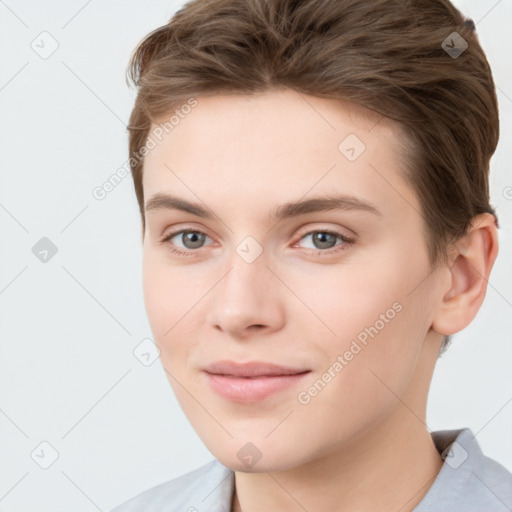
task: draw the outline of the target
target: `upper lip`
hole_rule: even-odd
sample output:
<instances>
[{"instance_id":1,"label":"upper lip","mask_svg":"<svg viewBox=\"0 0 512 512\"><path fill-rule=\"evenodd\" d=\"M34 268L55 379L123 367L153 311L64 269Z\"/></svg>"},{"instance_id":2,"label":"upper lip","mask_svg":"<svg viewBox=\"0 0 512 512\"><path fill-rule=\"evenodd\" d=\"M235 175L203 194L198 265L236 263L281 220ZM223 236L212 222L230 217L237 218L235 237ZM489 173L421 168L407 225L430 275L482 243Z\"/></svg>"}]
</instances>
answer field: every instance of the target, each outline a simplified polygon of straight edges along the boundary
<instances>
[{"instance_id":1,"label":"upper lip","mask_svg":"<svg viewBox=\"0 0 512 512\"><path fill-rule=\"evenodd\" d=\"M265 362L255 361L240 363L229 361L217 361L205 367L204 371L211 374L239 377L275 376L284 375L293 375L303 373L310 371L309 369L287 367Z\"/></svg>"}]
</instances>

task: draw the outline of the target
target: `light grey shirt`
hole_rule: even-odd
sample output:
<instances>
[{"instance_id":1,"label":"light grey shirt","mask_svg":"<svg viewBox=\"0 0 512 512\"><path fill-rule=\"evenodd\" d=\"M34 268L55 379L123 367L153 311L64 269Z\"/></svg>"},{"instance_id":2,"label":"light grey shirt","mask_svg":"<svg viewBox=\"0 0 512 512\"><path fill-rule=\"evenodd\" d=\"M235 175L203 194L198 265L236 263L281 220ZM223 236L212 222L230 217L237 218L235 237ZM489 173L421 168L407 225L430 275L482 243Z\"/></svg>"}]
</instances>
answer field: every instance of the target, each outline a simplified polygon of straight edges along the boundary
<instances>
[{"instance_id":1,"label":"light grey shirt","mask_svg":"<svg viewBox=\"0 0 512 512\"><path fill-rule=\"evenodd\" d=\"M439 431L431 434L436 447L445 461L440 472L424 497L413 512L512 512L512 474L501 465L483 454L470 429L461 430ZM231 502L234 491L234 472L214 459L209 463L187 474L152 488L142 493L116 508L111 512L230 512Z\"/></svg>"}]
</instances>

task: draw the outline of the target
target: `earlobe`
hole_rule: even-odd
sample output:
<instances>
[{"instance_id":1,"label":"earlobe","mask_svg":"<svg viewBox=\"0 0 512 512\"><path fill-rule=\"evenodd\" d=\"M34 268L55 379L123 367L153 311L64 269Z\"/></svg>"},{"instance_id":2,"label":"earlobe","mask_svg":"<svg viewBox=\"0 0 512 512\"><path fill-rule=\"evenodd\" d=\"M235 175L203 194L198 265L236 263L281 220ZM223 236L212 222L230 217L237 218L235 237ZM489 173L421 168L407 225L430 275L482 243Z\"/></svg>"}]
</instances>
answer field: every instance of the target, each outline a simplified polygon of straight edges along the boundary
<instances>
[{"instance_id":1,"label":"earlobe","mask_svg":"<svg viewBox=\"0 0 512 512\"><path fill-rule=\"evenodd\" d=\"M495 217L487 212L474 218L470 230L453 245L448 272L449 272L447 288L440 300L439 307L432 324L432 329L443 335L449 335L460 331L469 325L476 315L485 297L489 276L498 252L498 241Z\"/></svg>"}]
</instances>

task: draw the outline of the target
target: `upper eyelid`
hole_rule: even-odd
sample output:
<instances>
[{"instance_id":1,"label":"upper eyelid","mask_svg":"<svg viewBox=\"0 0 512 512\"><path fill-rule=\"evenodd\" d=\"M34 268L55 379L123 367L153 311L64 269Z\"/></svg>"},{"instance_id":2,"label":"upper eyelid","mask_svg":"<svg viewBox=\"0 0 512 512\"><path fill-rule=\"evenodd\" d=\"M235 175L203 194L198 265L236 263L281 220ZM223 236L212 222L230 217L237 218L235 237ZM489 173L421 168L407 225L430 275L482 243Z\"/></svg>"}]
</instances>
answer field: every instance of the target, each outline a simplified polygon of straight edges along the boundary
<instances>
[{"instance_id":1,"label":"upper eyelid","mask_svg":"<svg viewBox=\"0 0 512 512\"><path fill-rule=\"evenodd\" d=\"M213 239L215 239L202 229L198 229L190 227L182 227L184 228L174 229L170 230L167 234L162 235L161 239L168 239L183 233L186 232L200 233L203 234L213 240Z\"/></svg>"},{"instance_id":2,"label":"upper eyelid","mask_svg":"<svg viewBox=\"0 0 512 512\"><path fill-rule=\"evenodd\" d=\"M316 227L318 228L299 229L297 236L302 236L316 232L331 232L350 237L350 235L345 235L339 230L342 228ZM212 238L204 229L200 228L195 228L191 226L187 226L175 229L171 229L170 232L161 236L164 238L172 235L173 236L185 232L195 232L204 234Z\"/></svg>"},{"instance_id":3,"label":"upper eyelid","mask_svg":"<svg viewBox=\"0 0 512 512\"><path fill-rule=\"evenodd\" d=\"M344 233L343 230L344 229L353 233L352 230L348 230L348 228L334 227L327 227L323 226L312 228L310 227L303 230L299 229L296 236L302 237L309 234L317 232L326 232L343 236L347 238L352 238L356 234L353 235Z\"/></svg>"},{"instance_id":4,"label":"upper eyelid","mask_svg":"<svg viewBox=\"0 0 512 512\"><path fill-rule=\"evenodd\" d=\"M321 221L311 222L309 224L317 225L317 227L301 228L293 230L303 235L308 234L312 232L323 231L332 231L339 232L345 230L349 231L353 235L347 234L344 235L348 237L357 236L357 234L354 230L347 227L335 226L337 227L326 227L329 221ZM172 227L169 233L177 234L183 231L190 231L203 233L213 238L205 231L209 231L201 226L197 228L190 224L185 223L184 227L174 229ZM167 236L166 234L161 236Z\"/></svg>"}]
</instances>

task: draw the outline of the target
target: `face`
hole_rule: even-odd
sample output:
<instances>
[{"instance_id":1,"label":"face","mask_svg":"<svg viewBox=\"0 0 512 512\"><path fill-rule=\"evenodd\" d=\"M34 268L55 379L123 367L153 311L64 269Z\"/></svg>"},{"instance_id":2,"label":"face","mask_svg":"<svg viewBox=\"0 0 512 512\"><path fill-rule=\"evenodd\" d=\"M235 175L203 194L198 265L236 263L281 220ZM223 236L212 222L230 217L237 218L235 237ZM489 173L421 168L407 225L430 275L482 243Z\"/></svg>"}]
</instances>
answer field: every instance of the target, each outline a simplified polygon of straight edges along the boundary
<instances>
[{"instance_id":1,"label":"face","mask_svg":"<svg viewBox=\"0 0 512 512\"><path fill-rule=\"evenodd\" d=\"M187 417L212 454L227 466L241 471L276 471L297 467L349 446L357 437L394 417L398 400L418 385L415 377L439 292L435 271L431 272L418 199L404 179L403 135L393 121L373 116L363 107L281 90L250 96L199 96L197 106L146 156L143 183L146 205L143 276L146 311L171 385Z\"/></svg>"}]
</instances>

